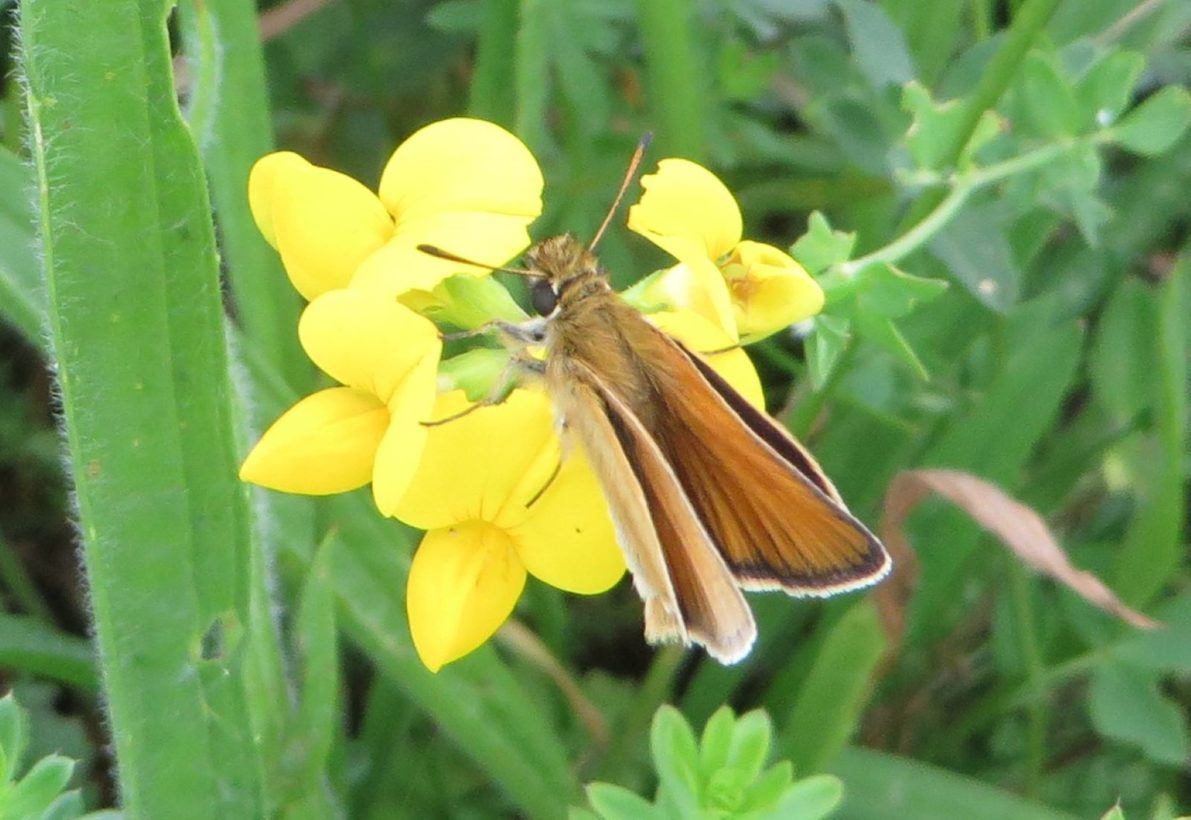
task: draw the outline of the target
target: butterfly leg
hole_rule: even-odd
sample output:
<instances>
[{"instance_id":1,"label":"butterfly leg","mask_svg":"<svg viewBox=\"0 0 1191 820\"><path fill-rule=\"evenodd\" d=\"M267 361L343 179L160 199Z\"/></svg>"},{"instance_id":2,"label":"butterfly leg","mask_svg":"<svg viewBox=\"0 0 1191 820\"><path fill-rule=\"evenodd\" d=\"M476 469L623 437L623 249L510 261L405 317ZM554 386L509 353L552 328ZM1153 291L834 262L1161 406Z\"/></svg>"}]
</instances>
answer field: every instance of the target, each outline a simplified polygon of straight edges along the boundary
<instances>
[{"instance_id":1,"label":"butterfly leg","mask_svg":"<svg viewBox=\"0 0 1191 820\"><path fill-rule=\"evenodd\" d=\"M423 427L436 427L466 416L478 409L503 403L517 386L524 381L523 376L541 377L544 373L545 363L528 355L525 351L521 350L513 354L494 383L488 396L460 411L444 418L420 422Z\"/></svg>"}]
</instances>

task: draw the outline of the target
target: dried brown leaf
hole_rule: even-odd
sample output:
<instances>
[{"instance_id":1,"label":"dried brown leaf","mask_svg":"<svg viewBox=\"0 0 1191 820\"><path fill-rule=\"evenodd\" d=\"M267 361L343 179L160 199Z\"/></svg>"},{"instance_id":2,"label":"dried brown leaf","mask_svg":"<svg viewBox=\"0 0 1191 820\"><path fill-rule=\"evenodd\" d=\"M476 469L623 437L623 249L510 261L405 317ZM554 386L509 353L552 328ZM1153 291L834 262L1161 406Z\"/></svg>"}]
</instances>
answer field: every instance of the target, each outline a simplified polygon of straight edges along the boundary
<instances>
[{"instance_id":1,"label":"dried brown leaf","mask_svg":"<svg viewBox=\"0 0 1191 820\"><path fill-rule=\"evenodd\" d=\"M966 472L944 469L925 469L898 473L886 492L879 530L882 539L892 555L895 569L892 577L875 591L876 601L891 643L898 644L904 629L905 612L917 574L917 565L903 527L906 518L915 507L931 493L938 494L959 508L996 537L1026 565L1066 586L1089 602L1139 628L1156 628L1159 623L1128 607L1096 575L1073 566L1046 523L1036 511L1012 498L998 487Z\"/></svg>"}]
</instances>

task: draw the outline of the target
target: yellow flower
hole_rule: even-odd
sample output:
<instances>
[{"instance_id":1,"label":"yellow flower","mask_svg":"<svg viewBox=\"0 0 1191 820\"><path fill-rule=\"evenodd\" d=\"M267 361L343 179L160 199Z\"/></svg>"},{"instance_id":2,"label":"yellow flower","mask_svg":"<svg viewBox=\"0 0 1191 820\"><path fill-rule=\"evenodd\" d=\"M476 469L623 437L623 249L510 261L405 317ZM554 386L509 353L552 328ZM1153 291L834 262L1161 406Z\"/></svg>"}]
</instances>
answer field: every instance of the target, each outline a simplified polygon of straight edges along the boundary
<instances>
[{"instance_id":1,"label":"yellow flower","mask_svg":"<svg viewBox=\"0 0 1191 820\"><path fill-rule=\"evenodd\" d=\"M254 217L263 235L278 250L292 283L308 299L353 284L394 296L414 288L427 290L455 273L486 274L489 269L440 260L415 250L420 243L432 244L480 262L499 264L529 245L527 227L541 212L542 175L534 158L519 139L493 123L459 117L434 123L413 134L394 152L383 173L377 195L349 176L313 165L292 151L268 154L256 163L249 178L249 200Z\"/></svg>"},{"instance_id":2,"label":"yellow flower","mask_svg":"<svg viewBox=\"0 0 1191 820\"><path fill-rule=\"evenodd\" d=\"M300 341L313 362L343 386L324 389L299 401L273 424L245 459L240 471L240 479L285 492L320 495L350 491L371 482L374 498L382 514L392 515L413 478L428 432L421 422L430 417L435 399L436 371L442 344L432 323L393 301L379 299L354 289L332 291L319 296L305 309L299 324Z\"/></svg>"},{"instance_id":3,"label":"yellow flower","mask_svg":"<svg viewBox=\"0 0 1191 820\"><path fill-rule=\"evenodd\" d=\"M408 492L395 511L399 519L427 531L413 559L407 585L407 608L414 645L422 661L432 672L470 652L486 641L510 615L524 587L527 573L567 591L592 595L609 589L623 575L625 567L599 487L583 455L577 451L561 455L548 400L537 391L517 390L503 404L482 408L431 429L424 456ZM444 418L470 406L461 390L440 396L434 417Z\"/></svg>"},{"instance_id":4,"label":"yellow flower","mask_svg":"<svg viewBox=\"0 0 1191 820\"><path fill-rule=\"evenodd\" d=\"M640 202L630 209L628 226L668 252L681 262L658 278L649 288L646 296L677 307L695 310L747 344L821 311L825 299L821 288L797 262L774 246L742 240L742 218L737 203L725 185L710 171L686 159L663 159L656 174L644 176L641 183L645 191Z\"/></svg>"},{"instance_id":5,"label":"yellow flower","mask_svg":"<svg viewBox=\"0 0 1191 820\"><path fill-rule=\"evenodd\" d=\"M661 330L679 341L688 349L698 354L743 397L755 406L764 410L764 395L759 377L747 354L739 345L736 339L718 325L697 312L689 310L676 311L665 311L649 314L647 318Z\"/></svg>"}]
</instances>

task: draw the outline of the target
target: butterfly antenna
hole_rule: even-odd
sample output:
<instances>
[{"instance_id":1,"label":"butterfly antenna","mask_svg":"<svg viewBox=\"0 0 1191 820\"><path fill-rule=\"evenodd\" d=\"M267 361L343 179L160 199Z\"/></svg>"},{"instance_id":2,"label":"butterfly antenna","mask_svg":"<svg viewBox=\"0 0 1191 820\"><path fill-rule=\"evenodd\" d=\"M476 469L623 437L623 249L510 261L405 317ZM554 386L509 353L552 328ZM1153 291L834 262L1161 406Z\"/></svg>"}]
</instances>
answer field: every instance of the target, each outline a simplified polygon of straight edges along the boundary
<instances>
[{"instance_id":1,"label":"butterfly antenna","mask_svg":"<svg viewBox=\"0 0 1191 820\"><path fill-rule=\"evenodd\" d=\"M602 237L619 207L640 165L644 155L652 140L652 132L646 132L640 140L632 157L618 192L602 223L590 243L587 250L591 253Z\"/></svg>"},{"instance_id":2,"label":"butterfly antenna","mask_svg":"<svg viewBox=\"0 0 1191 820\"><path fill-rule=\"evenodd\" d=\"M526 269L498 266L472 260L458 255L429 244L419 244L416 249L431 256L451 261L474 266L518 275L535 277L540 275Z\"/></svg>"}]
</instances>

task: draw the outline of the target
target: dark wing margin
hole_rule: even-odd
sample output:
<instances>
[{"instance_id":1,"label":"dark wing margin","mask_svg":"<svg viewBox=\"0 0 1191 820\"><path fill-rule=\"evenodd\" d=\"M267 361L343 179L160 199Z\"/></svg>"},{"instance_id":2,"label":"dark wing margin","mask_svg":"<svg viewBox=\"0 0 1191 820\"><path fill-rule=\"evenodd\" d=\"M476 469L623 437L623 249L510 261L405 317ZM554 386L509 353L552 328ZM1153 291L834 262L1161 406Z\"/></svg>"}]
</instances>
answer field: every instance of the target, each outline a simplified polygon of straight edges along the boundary
<instances>
[{"instance_id":1,"label":"dark wing margin","mask_svg":"<svg viewBox=\"0 0 1191 820\"><path fill-rule=\"evenodd\" d=\"M659 332L665 347L649 353L666 360L653 369L658 408L651 433L732 572L745 589L781 589L790 594L824 596L874 583L887 573L891 562L883 546L844 506L836 490L811 457L784 429L751 405L704 362Z\"/></svg>"}]
</instances>

